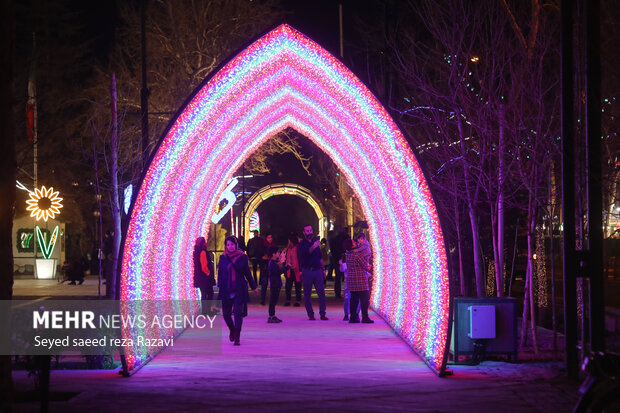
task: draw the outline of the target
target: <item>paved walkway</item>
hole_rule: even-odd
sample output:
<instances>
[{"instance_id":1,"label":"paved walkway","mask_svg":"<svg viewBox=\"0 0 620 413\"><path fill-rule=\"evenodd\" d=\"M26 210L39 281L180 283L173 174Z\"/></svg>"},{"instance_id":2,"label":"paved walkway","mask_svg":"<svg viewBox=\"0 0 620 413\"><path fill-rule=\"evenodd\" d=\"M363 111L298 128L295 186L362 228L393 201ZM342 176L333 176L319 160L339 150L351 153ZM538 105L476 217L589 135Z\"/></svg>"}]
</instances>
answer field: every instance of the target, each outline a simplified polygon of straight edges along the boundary
<instances>
[{"instance_id":1,"label":"paved walkway","mask_svg":"<svg viewBox=\"0 0 620 413\"><path fill-rule=\"evenodd\" d=\"M16 299L80 299L97 299L99 292L99 284L97 276L89 276L85 278L84 284L78 285L71 285L66 281L61 283L54 279L51 280L26 278L18 278L14 280L13 291L13 297ZM100 286L101 295L105 297L105 284Z\"/></svg>"},{"instance_id":2,"label":"paved walkway","mask_svg":"<svg viewBox=\"0 0 620 413\"><path fill-rule=\"evenodd\" d=\"M328 321L308 321L302 308L277 307L277 315L285 321L281 324L266 324L267 308L254 304L249 307L249 316L245 319L240 348L233 346L228 340L227 333L223 333L221 355L201 356L176 355L174 349L167 349L130 378L123 378L110 370L53 370L51 376L51 395L74 394L68 401L50 403L50 412L115 412L119 411L160 412L237 412L241 411L272 412L320 411L363 412L557 412L570 411L577 399L577 385L557 377L557 367L548 363L532 363L514 364L498 362L485 362L478 366L452 366L453 377L438 378L376 314L374 325L359 324L351 325L342 321L341 303L329 299ZM200 346L200 331L187 331L175 340L174 348ZM32 388L31 380L24 371L15 371L14 376L16 391L23 392ZM15 412L38 412L38 404L31 402L15 403Z\"/></svg>"}]
</instances>

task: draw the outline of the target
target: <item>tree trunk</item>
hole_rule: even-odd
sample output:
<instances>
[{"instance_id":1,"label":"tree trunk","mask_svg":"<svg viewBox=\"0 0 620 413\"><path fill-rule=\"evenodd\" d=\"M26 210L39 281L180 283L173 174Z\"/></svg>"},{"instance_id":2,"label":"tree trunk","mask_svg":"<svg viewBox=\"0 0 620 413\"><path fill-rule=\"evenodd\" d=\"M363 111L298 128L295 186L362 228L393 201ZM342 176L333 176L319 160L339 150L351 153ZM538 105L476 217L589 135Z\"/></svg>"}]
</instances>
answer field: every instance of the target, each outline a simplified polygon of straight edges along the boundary
<instances>
[{"instance_id":1,"label":"tree trunk","mask_svg":"<svg viewBox=\"0 0 620 413\"><path fill-rule=\"evenodd\" d=\"M558 349L557 342L558 334L557 327L556 304L555 279L555 266L554 247L553 224L553 220L555 209L555 201L553 189L553 167L550 168L548 188L549 196L549 219L550 261L551 295L552 317L553 343L553 359L557 361L557 355Z\"/></svg>"},{"instance_id":2,"label":"tree trunk","mask_svg":"<svg viewBox=\"0 0 620 413\"><path fill-rule=\"evenodd\" d=\"M112 72L110 89L111 95L111 106L112 128L110 158L111 162L110 169L112 192L111 204L113 216L114 227L112 261L112 272L106 293L108 299L118 299L119 297L117 285L118 259L121 237L121 213L119 197L118 178L118 144L119 140L118 131L117 106L117 97L115 73Z\"/></svg>"},{"instance_id":3,"label":"tree trunk","mask_svg":"<svg viewBox=\"0 0 620 413\"><path fill-rule=\"evenodd\" d=\"M497 211L495 208L491 208L491 214L490 212L491 220L492 246L493 254L493 259L495 274L492 276L495 277L495 281L496 291L494 292L489 290L488 293L491 294L495 293L497 296L501 297L501 292L497 290L501 290L501 285L497 285L497 263L499 258L498 247L497 248L498 242L497 213ZM488 274L488 281L491 282L490 274Z\"/></svg>"},{"instance_id":4,"label":"tree trunk","mask_svg":"<svg viewBox=\"0 0 620 413\"><path fill-rule=\"evenodd\" d=\"M468 212L472 234L472 243L474 267L476 284L476 292L478 297L482 297L486 296L485 282L486 278L482 268L482 263L480 257L480 250L479 241L477 220L469 173L469 166L466 160L467 150L465 146L465 136L460 112L457 108L455 111L457 120L457 124L459 135L461 154L463 161L463 171L466 188L466 196Z\"/></svg>"},{"instance_id":5,"label":"tree trunk","mask_svg":"<svg viewBox=\"0 0 620 413\"><path fill-rule=\"evenodd\" d=\"M103 239L103 222L101 196L100 179L99 175L97 151L95 139L96 134L94 129L94 125L92 125L93 161L95 176L95 188L98 211L99 241L97 253L98 269L98 300L102 297L101 291L102 283L102 261ZM95 229L95 238L97 233Z\"/></svg>"},{"instance_id":6,"label":"tree trunk","mask_svg":"<svg viewBox=\"0 0 620 413\"><path fill-rule=\"evenodd\" d=\"M530 309L529 302L529 293L528 295L530 281L530 277L529 272L530 268L528 264L526 271L525 284L524 289L523 306L522 319L521 334L520 347L522 348L526 346L527 342L528 325L529 309Z\"/></svg>"},{"instance_id":7,"label":"tree trunk","mask_svg":"<svg viewBox=\"0 0 620 413\"><path fill-rule=\"evenodd\" d=\"M557 325L556 306L555 277L555 272L554 265L555 267L554 250L553 225L553 208L551 208L549 231L550 243L550 266L551 272L550 276L551 280L551 294L552 316L553 345L553 355L554 360L557 360L558 345L557 340L558 336Z\"/></svg>"},{"instance_id":8,"label":"tree trunk","mask_svg":"<svg viewBox=\"0 0 620 413\"><path fill-rule=\"evenodd\" d=\"M512 295L512 284L514 277L514 272L515 262L517 254L518 248L517 249L518 237L519 217L517 217L517 220L515 226L515 232L513 248L512 262L510 275L508 283L508 292L507 294L510 298Z\"/></svg>"},{"instance_id":9,"label":"tree trunk","mask_svg":"<svg viewBox=\"0 0 620 413\"><path fill-rule=\"evenodd\" d=\"M528 313L529 315L531 332L532 336L532 344L535 354L538 354L538 350L535 315L536 313L536 301L534 295L535 284L534 281L534 273L533 256L534 250L533 246L534 240L534 233L536 221L536 215L535 200L536 192L534 188L534 194L530 190L528 204L528 233L527 237L528 259L526 274L526 282L524 292L524 297L522 327L521 347L526 346L528 323ZM536 175L536 167L533 174Z\"/></svg>"},{"instance_id":10,"label":"tree trunk","mask_svg":"<svg viewBox=\"0 0 620 413\"><path fill-rule=\"evenodd\" d=\"M486 297L486 279L485 274L482 269L482 261L480 255L480 249L478 231L477 221L474 206L472 201L468 199L468 206L471 229L472 229L472 244L476 284L477 297Z\"/></svg>"},{"instance_id":11,"label":"tree trunk","mask_svg":"<svg viewBox=\"0 0 620 413\"><path fill-rule=\"evenodd\" d=\"M532 343L535 354L538 354L537 336L536 327L536 306L535 293L534 270L533 253L534 255L534 233L536 220L535 218L536 214L534 211L530 211L530 220L527 240L528 246L528 269L527 274L529 281L529 289L524 293L529 296L531 329ZM531 208L533 209L534 202L530 201Z\"/></svg>"},{"instance_id":12,"label":"tree trunk","mask_svg":"<svg viewBox=\"0 0 620 413\"><path fill-rule=\"evenodd\" d=\"M15 152L14 85L14 51L15 31L13 2L9 0L4 0L0 14L1 46L2 69L0 71L0 149L3 157L0 166L0 217L0 300L11 300L13 292L13 251L12 240L13 222L16 194L15 184L17 165ZM0 388L5 397L0 397L0 411L10 411L13 395L11 368L11 357L7 355L0 355ZM0 314L0 317L5 317L9 314Z\"/></svg>"},{"instance_id":13,"label":"tree trunk","mask_svg":"<svg viewBox=\"0 0 620 413\"><path fill-rule=\"evenodd\" d=\"M498 157L498 189L497 212L497 239L494 244L495 254L496 285L497 297L503 297L503 287L504 283L503 279L504 263L504 187L505 167L503 158L504 146L504 124L503 105L499 106L499 134Z\"/></svg>"},{"instance_id":14,"label":"tree trunk","mask_svg":"<svg viewBox=\"0 0 620 413\"><path fill-rule=\"evenodd\" d=\"M454 210L455 226L457 237L458 256L459 264L460 295L465 297L468 296L469 286L468 280L465 279L465 275L463 267L463 262L462 243L460 227L460 218L458 206L458 199L454 196Z\"/></svg>"}]
</instances>

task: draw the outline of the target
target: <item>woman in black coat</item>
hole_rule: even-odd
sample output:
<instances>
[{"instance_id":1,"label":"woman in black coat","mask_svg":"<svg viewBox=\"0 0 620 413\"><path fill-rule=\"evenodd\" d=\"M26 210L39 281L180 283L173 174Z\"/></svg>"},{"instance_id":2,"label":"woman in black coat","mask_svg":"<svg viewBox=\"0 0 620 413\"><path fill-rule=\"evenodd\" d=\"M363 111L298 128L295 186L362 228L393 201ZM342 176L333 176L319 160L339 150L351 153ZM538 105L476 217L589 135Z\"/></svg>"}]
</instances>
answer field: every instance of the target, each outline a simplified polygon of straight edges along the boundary
<instances>
[{"instance_id":1,"label":"woman in black coat","mask_svg":"<svg viewBox=\"0 0 620 413\"><path fill-rule=\"evenodd\" d=\"M193 254L194 268L194 286L200 289L201 293L201 300L213 300L214 292L213 287L215 284L215 277L213 269L213 263L207 251L206 242L204 237L199 237L196 241Z\"/></svg>"},{"instance_id":2,"label":"woman in black coat","mask_svg":"<svg viewBox=\"0 0 620 413\"><path fill-rule=\"evenodd\" d=\"M234 345L240 345L240 336L243 318L247 315L247 304L250 299L248 291L248 282L254 292L258 293L256 284L250 272L248 256L242 251L238 249L237 239L233 236L230 236L225 239L225 250L219 259L218 268L218 276L219 298L222 302L222 307L223 317L230 331L229 337L230 341L234 341Z\"/></svg>"}]
</instances>

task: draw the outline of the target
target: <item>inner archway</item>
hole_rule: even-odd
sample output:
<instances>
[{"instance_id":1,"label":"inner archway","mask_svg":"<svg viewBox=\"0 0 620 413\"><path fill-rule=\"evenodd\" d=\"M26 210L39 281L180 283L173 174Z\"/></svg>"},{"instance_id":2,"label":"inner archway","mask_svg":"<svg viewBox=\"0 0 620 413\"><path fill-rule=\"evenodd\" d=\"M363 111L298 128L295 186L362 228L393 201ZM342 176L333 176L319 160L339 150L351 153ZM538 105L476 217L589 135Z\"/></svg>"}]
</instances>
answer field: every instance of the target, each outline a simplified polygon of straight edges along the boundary
<instances>
[{"instance_id":1,"label":"inner archway","mask_svg":"<svg viewBox=\"0 0 620 413\"><path fill-rule=\"evenodd\" d=\"M255 42L231 60L201 86L175 119L159 144L143 180L133 207L125 238L121 274L121 300L194 300L197 296L192 284L192 261L191 246L198 235L208 235L210 217L204 211L212 211L234 173L257 148L273 135L290 127L307 137L329 155L351 185L367 219L374 254L374 284L371 302L373 307L432 369L440 374L444 371L447 358L450 301L447 259L437 211L423 173L404 137L385 109L357 77L323 48L287 25L281 25ZM129 369L144 361L148 356L129 348L127 359ZM175 332L161 329L149 334L164 337ZM134 335L140 331L128 330L125 334Z\"/></svg>"},{"instance_id":2,"label":"inner archway","mask_svg":"<svg viewBox=\"0 0 620 413\"><path fill-rule=\"evenodd\" d=\"M250 197L246 203L244 214L245 226L245 233L244 235L246 240L250 240L250 218L254 212L262 202L274 196L283 195L292 195L304 199L312 208L317 215L319 226L318 233L322 239L326 237L326 218L319 201L308 188L292 183L279 183L268 185L258 190Z\"/></svg>"}]
</instances>

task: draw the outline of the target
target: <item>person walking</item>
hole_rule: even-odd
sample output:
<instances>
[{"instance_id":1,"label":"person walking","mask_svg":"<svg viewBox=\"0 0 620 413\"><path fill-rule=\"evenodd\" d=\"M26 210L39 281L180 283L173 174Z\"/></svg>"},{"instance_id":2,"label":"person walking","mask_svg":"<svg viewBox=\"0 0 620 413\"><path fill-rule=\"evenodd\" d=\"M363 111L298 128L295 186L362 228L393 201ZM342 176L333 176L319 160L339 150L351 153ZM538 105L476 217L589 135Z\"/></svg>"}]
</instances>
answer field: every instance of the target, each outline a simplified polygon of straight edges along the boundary
<instances>
[{"instance_id":1,"label":"person walking","mask_svg":"<svg viewBox=\"0 0 620 413\"><path fill-rule=\"evenodd\" d=\"M247 250L244 236L243 235L239 235L238 238L238 249L244 252L244 254Z\"/></svg>"},{"instance_id":2,"label":"person walking","mask_svg":"<svg viewBox=\"0 0 620 413\"><path fill-rule=\"evenodd\" d=\"M261 287L261 305L266 305L266 295L269 282L268 265L270 259L268 253L269 248L276 247L278 246L274 243L272 234L266 234L264 241L264 253L261 259L260 270L259 283Z\"/></svg>"},{"instance_id":3,"label":"person walking","mask_svg":"<svg viewBox=\"0 0 620 413\"><path fill-rule=\"evenodd\" d=\"M286 272L286 282L285 287L286 299L285 306L291 306L291 301L293 283L295 286L295 294L296 298L294 306L299 308L302 296L301 287L301 273L299 264L297 251L299 240L297 234L292 234L289 239L289 243L286 251L286 264L289 268Z\"/></svg>"},{"instance_id":4,"label":"person walking","mask_svg":"<svg viewBox=\"0 0 620 413\"><path fill-rule=\"evenodd\" d=\"M268 264L268 268L270 289L269 310L269 316L267 322L270 323L280 323L283 321L275 316L275 308L279 298L279 295L282 285L281 275L285 272L286 268L285 262L285 255L278 251L278 247L274 246L269 248L268 253L270 260Z\"/></svg>"},{"instance_id":5,"label":"person walking","mask_svg":"<svg viewBox=\"0 0 620 413\"><path fill-rule=\"evenodd\" d=\"M361 323L375 323L368 317L369 297L370 299L368 281L370 274L368 271L371 254L370 247L363 233L358 233L355 238L356 248L350 250L345 253L345 257L347 266L347 286L351 293L350 304L350 316L349 323L360 323L359 317L353 315L357 313L357 303L360 303L362 318Z\"/></svg>"},{"instance_id":6,"label":"person walking","mask_svg":"<svg viewBox=\"0 0 620 413\"><path fill-rule=\"evenodd\" d=\"M196 241L193 254L194 270L194 286L200 289L201 295L201 299L204 305L204 301L213 300L214 294L213 286L216 284L214 274L213 263L207 250L206 241L204 237L198 237ZM207 310L203 306L203 311Z\"/></svg>"},{"instance_id":7,"label":"person walking","mask_svg":"<svg viewBox=\"0 0 620 413\"><path fill-rule=\"evenodd\" d=\"M297 248L298 252L298 258L301 270L301 278L303 285L304 302L309 320L315 320L311 299L313 284L319 299L319 312L321 320L328 320L326 313L326 303L324 285L324 281L325 271L320 250L320 242L318 239L314 240L313 235L313 229L311 225L306 225L303 229L304 238L299 244Z\"/></svg>"},{"instance_id":8,"label":"person walking","mask_svg":"<svg viewBox=\"0 0 620 413\"><path fill-rule=\"evenodd\" d=\"M351 251L354 247L353 241L348 237L343 244L343 250L345 253L339 261L339 267L340 271L344 274L344 284L343 295L344 301L343 305L344 315L343 321L349 321L350 309L351 293L348 286L348 272L346 260L346 252ZM355 319L359 319L359 312L360 310L359 299L357 305L352 306L357 309L354 316Z\"/></svg>"},{"instance_id":9,"label":"person walking","mask_svg":"<svg viewBox=\"0 0 620 413\"><path fill-rule=\"evenodd\" d=\"M222 301L222 309L223 317L230 331L229 338L236 346L240 345L240 337L243 319L247 314L247 304L250 300L248 289L248 282L254 293L258 294L257 286L250 272L248 256L238 249L237 239L233 236L228 236L225 240L225 251L220 257L218 264L218 279L219 295L218 299Z\"/></svg>"},{"instance_id":10,"label":"person walking","mask_svg":"<svg viewBox=\"0 0 620 413\"><path fill-rule=\"evenodd\" d=\"M252 263L252 272L255 282L258 283L257 270L259 268L262 258L264 254L264 239L259 235L259 231L255 230L253 232L254 237L248 241L247 246L247 254L250 259Z\"/></svg>"},{"instance_id":11,"label":"person walking","mask_svg":"<svg viewBox=\"0 0 620 413\"><path fill-rule=\"evenodd\" d=\"M338 264L340 259L342 258L344 252L342 247L344 242L348 237L346 234L345 228L341 228L337 236L331 239L332 242L329 245L332 257L332 263L335 274L334 277L334 292L337 299L341 299L341 292L342 282L344 278L344 275L340 269Z\"/></svg>"}]
</instances>

